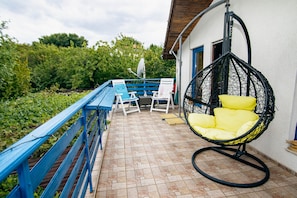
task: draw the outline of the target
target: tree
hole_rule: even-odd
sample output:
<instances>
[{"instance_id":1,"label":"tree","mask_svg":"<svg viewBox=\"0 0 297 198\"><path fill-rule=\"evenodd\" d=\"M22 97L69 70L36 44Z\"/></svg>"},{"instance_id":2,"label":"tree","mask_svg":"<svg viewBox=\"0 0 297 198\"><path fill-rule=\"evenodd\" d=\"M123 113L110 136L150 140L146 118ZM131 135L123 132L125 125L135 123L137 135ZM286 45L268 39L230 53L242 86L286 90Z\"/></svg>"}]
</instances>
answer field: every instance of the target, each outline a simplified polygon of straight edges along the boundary
<instances>
[{"instance_id":1,"label":"tree","mask_svg":"<svg viewBox=\"0 0 297 198\"><path fill-rule=\"evenodd\" d=\"M49 36L44 36L40 38L39 37L39 42L43 44L50 45L54 45L58 47L71 47L69 46L78 47L83 47L87 46L88 42L83 36L80 36L80 38L77 34L69 33L71 34L61 33L57 33Z\"/></svg>"},{"instance_id":2,"label":"tree","mask_svg":"<svg viewBox=\"0 0 297 198\"><path fill-rule=\"evenodd\" d=\"M174 77L175 75L175 60L163 60L161 57L163 49L162 47L155 45L152 44L145 52L145 58L146 72L147 78L155 78Z\"/></svg>"},{"instance_id":3,"label":"tree","mask_svg":"<svg viewBox=\"0 0 297 198\"><path fill-rule=\"evenodd\" d=\"M49 88L57 83L60 84L59 78L57 74L58 67L62 67L63 63L61 52L57 46L53 45L47 45L36 43L31 47L31 48L28 55L29 64L29 68L30 66L32 72L31 79L32 88L36 91L40 91L44 89Z\"/></svg>"},{"instance_id":4,"label":"tree","mask_svg":"<svg viewBox=\"0 0 297 198\"><path fill-rule=\"evenodd\" d=\"M7 99L13 97L17 97L28 93L30 88L30 71L28 65L27 59L22 59L18 50L17 45L14 40L7 35L3 33L3 30L7 28L7 22L5 21L0 23L0 98Z\"/></svg>"},{"instance_id":5,"label":"tree","mask_svg":"<svg viewBox=\"0 0 297 198\"><path fill-rule=\"evenodd\" d=\"M111 42L111 47L113 58L113 65L111 65L110 69L114 71L113 75L111 76L114 78L132 78L131 74L129 74L128 69L128 68L132 68L133 70L137 67L139 60L143 57L145 50L142 44L138 41L131 37L123 36L125 35L119 35L115 40Z\"/></svg>"},{"instance_id":6,"label":"tree","mask_svg":"<svg viewBox=\"0 0 297 198\"><path fill-rule=\"evenodd\" d=\"M138 63L141 58L145 58L146 70L147 78L175 77L175 62L161 59L162 50L162 46L151 45L147 50L143 47L142 43L131 37L120 35L110 43L103 41L98 41L96 45L91 48L81 45L84 47L75 47L74 42L70 41L71 45L67 47L61 45L62 41L67 41L70 37L65 34L57 34L41 38L42 42L35 42L31 45L19 44L15 43L9 36L3 34L2 30L6 27L4 22L1 27L0 56L0 98L8 98L24 94L29 91L34 91L36 92L55 87L63 89L92 89L108 80L119 78L125 79L136 78L134 75L130 74L128 68L136 72ZM47 39L52 39L56 42L60 42L60 48L55 44L47 44L43 43Z\"/></svg>"}]
</instances>

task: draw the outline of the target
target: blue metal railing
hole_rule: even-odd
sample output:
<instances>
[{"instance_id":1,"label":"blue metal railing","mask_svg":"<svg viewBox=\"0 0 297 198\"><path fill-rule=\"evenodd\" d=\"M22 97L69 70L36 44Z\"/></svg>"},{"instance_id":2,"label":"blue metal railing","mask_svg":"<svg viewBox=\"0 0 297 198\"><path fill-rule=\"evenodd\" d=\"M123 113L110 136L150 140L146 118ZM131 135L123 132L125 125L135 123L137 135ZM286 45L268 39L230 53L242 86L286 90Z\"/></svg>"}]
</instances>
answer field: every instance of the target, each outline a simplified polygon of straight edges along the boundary
<instances>
[{"instance_id":1,"label":"blue metal railing","mask_svg":"<svg viewBox=\"0 0 297 198\"><path fill-rule=\"evenodd\" d=\"M135 91L137 92L136 95L139 96L147 94L148 95L152 95L152 91L157 91L160 83L160 79L158 78L154 79L127 79L125 80L128 91Z\"/></svg>"},{"instance_id":2,"label":"blue metal railing","mask_svg":"<svg viewBox=\"0 0 297 198\"><path fill-rule=\"evenodd\" d=\"M102 147L101 140L102 134L107 125L107 115L110 110L113 103L114 95L111 85L111 81L107 81L87 95L33 131L29 134L0 153L0 182L5 182L8 177L18 177L18 182L8 194L7 197L34 197L34 193L38 191L40 197L52 197L58 194L61 197L84 197L89 184L91 193L93 190L91 175L98 149ZM127 79L126 84L129 91L136 91L138 95L142 95L146 92L149 96L153 90L157 90L159 85L159 79ZM42 146L46 142L58 135L61 134L50 149L36 162L32 163L30 156ZM49 172L53 173L50 179L47 175Z\"/></svg>"}]
</instances>

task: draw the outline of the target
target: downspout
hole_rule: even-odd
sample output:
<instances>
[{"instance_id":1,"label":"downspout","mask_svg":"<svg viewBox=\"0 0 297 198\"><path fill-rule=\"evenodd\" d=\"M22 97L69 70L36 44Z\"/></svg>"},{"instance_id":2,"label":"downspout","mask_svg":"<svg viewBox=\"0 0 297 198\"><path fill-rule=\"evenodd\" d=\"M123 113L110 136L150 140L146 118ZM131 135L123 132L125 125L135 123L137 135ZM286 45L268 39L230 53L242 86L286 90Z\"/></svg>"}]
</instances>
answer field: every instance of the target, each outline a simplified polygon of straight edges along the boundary
<instances>
[{"instance_id":1,"label":"downspout","mask_svg":"<svg viewBox=\"0 0 297 198\"><path fill-rule=\"evenodd\" d=\"M178 104L179 106L178 111L178 115L181 119L181 76L182 60L182 34L181 37L179 39L180 52L179 53L179 74L178 89Z\"/></svg>"},{"instance_id":2,"label":"downspout","mask_svg":"<svg viewBox=\"0 0 297 198\"><path fill-rule=\"evenodd\" d=\"M230 8L229 0L227 0L226 3L226 10L224 20L224 30L223 39L222 54L225 54L231 52L231 40L232 36L233 22L231 19L231 12L229 12L229 6ZM219 84L219 87L220 93L216 93L214 96L214 100L218 100L218 95L221 94L226 94L228 91L228 86L229 66L229 57L228 59L224 61L222 71L223 76L221 77L223 78L221 82L217 81L216 84Z\"/></svg>"}]
</instances>

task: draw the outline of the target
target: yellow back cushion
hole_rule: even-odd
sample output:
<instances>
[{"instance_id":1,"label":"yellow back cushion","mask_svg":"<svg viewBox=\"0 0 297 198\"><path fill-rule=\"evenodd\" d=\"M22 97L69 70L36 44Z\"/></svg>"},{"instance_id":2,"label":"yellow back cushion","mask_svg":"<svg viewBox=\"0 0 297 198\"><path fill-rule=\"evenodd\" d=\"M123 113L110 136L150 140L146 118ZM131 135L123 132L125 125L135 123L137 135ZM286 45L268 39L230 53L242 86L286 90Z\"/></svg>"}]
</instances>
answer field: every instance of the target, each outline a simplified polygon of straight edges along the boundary
<instances>
[{"instance_id":1,"label":"yellow back cushion","mask_svg":"<svg viewBox=\"0 0 297 198\"><path fill-rule=\"evenodd\" d=\"M219 98L222 103L222 107L232 109L237 109L253 111L255 109L256 103L256 98L249 96L243 96L225 95L219 95Z\"/></svg>"},{"instance_id":2,"label":"yellow back cushion","mask_svg":"<svg viewBox=\"0 0 297 198\"><path fill-rule=\"evenodd\" d=\"M240 127L244 124L249 121L254 121L258 119L259 117L258 115L251 111L245 110L237 110L225 108L215 108L214 111L216 123L216 128L218 128L224 130L235 132L237 132Z\"/></svg>"}]
</instances>

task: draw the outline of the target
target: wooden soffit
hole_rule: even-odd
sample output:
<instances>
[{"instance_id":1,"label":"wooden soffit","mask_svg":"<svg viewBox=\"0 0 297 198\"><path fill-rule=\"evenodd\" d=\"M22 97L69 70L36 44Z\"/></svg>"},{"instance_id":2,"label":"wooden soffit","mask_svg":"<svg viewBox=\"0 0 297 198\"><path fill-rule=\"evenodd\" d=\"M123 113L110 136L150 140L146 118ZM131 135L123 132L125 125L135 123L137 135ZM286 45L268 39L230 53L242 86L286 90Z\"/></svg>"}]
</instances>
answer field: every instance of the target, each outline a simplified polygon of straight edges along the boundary
<instances>
[{"instance_id":1,"label":"wooden soffit","mask_svg":"<svg viewBox=\"0 0 297 198\"><path fill-rule=\"evenodd\" d=\"M169 16L165 40L164 45L163 54L163 58L166 59L173 59L174 57L173 55L169 54L169 52L178 36L185 27L193 18L210 5L213 0L172 0L171 5ZM199 20L199 18L184 32L183 37L183 42L188 36ZM177 44L174 49L175 53L178 49L179 45Z\"/></svg>"}]
</instances>

